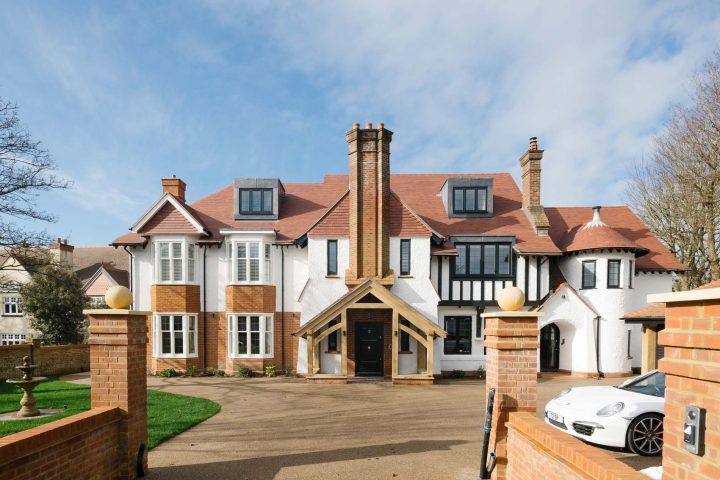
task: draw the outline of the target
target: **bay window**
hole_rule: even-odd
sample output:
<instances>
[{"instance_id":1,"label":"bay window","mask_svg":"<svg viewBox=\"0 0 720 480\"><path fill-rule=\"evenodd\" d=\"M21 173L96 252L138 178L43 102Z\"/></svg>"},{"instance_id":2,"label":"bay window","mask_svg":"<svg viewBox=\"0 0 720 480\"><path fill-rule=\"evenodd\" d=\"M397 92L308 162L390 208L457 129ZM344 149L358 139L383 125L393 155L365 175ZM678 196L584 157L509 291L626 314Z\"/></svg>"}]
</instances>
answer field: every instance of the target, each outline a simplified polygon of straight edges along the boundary
<instances>
[{"instance_id":1,"label":"bay window","mask_svg":"<svg viewBox=\"0 0 720 480\"><path fill-rule=\"evenodd\" d=\"M273 315L263 314L229 314L228 319L228 357L253 358L269 358L273 357Z\"/></svg>"},{"instance_id":2,"label":"bay window","mask_svg":"<svg viewBox=\"0 0 720 480\"><path fill-rule=\"evenodd\" d=\"M197 356L197 315L180 313L154 314L154 352L156 357L177 357L184 358Z\"/></svg>"},{"instance_id":3,"label":"bay window","mask_svg":"<svg viewBox=\"0 0 720 480\"><path fill-rule=\"evenodd\" d=\"M196 255L195 251L196 245L185 240L164 240L155 242L155 259L156 283L191 283L195 281L195 261Z\"/></svg>"},{"instance_id":4,"label":"bay window","mask_svg":"<svg viewBox=\"0 0 720 480\"><path fill-rule=\"evenodd\" d=\"M231 250L230 254L232 267L231 272L232 283L271 283L272 276L271 263L271 245L258 240L252 240L250 241L235 241L231 243Z\"/></svg>"}]
</instances>

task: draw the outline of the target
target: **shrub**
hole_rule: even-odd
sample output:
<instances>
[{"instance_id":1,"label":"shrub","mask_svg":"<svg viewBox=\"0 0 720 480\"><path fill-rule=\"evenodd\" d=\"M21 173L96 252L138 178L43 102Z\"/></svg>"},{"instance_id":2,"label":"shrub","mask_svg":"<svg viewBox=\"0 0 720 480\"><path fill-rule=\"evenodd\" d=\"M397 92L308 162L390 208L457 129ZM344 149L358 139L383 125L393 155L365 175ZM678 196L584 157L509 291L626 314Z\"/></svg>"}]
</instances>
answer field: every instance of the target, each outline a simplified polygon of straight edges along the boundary
<instances>
[{"instance_id":1,"label":"shrub","mask_svg":"<svg viewBox=\"0 0 720 480\"><path fill-rule=\"evenodd\" d=\"M267 365L265 368L265 376L270 377L275 377L276 375L276 369L275 365Z\"/></svg>"},{"instance_id":2,"label":"shrub","mask_svg":"<svg viewBox=\"0 0 720 480\"><path fill-rule=\"evenodd\" d=\"M197 370L196 366L192 365L189 365L186 369L186 375L191 377L195 377L197 374Z\"/></svg>"},{"instance_id":3,"label":"shrub","mask_svg":"<svg viewBox=\"0 0 720 480\"><path fill-rule=\"evenodd\" d=\"M225 371L223 370L216 370L215 375L218 377L224 377L225 375Z\"/></svg>"},{"instance_id":4,"label":"shrub","mask_svg":"<svg viewBox=\"0 0 720 480\"><path fill-rule=\"evenodd\" d=\"M157 376L168 378L177 376L178 374L174 369L170 368L171 369L166 369L159 372Z\"/></svg>"},{"instance_id":5,"label":"shrub","mask_svg":"<svg viewBox=\"0 0 720 480\"><path fill-rule=\"evenodd\" d=\"M244 367L240 369L239 369L237 373L237 376L245 378L249 378L253 376L253 371L248 368Z\"/></svg>"},{"instance_id":6,"label":"shrub","mask_svg":"<svg viewBox=\"0 0 720 480\"><path fill-rule=\"evenodd\" d=\"M295 374L295 369L292 367L287 366L282 372L284 376L289 377L293 377Z\"/></svg>"},{"instance_id":7,"label":"shrub","mask_svg":"<svg viewBox=\"0 0 720 480\"><path fill-rule=\"evenodd\" d=\"M484 367L485 366L479 366L477 370L477 375L479 379L486 379L486 371Z\"/></svg>"},{"instance_id":8,"label":"shrub","mask_svg":"<svg viewBox=\"0 0 720 480\"><path fill-rule=\"evenodd\" d=\"M212 367L207 367L204 372L206 376L216 376L217 371L218 370Z\"/></svg>"},{"instance_id":9,"label":"shrub","mask_svg":"<svg viewBox=\"0 0 720 480\"><path fill-rule=\"evenodd\" d=\"M451 373L451 378L460 379L465 378L465 372L461 370L453 370Z\"/></svg>"}]
</instances>

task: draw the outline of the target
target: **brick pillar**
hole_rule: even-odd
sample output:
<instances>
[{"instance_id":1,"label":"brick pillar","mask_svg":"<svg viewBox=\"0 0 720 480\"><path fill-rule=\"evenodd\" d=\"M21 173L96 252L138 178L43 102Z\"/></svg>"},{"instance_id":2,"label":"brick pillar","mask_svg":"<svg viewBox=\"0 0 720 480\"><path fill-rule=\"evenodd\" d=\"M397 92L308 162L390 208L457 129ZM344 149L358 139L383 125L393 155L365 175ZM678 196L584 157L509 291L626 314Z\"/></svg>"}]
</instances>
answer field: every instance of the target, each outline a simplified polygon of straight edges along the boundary
<instances>
[{"instance_id":1,"label":"brick pillar","mask_svg":"<svg viewBox=\"0 0 720 480\"><path fill-rule=\"evenodd\" d=\"M666 294L649 295L653 302L658 301L666 302L666 318L665 329L659 333L659 343L665 346L664 357L659 363L659 370L666 373L663 461L663 479L690 479L707 480L720 478L720 406L720 315L720 288ZM686 405L693 405L706 409L705 449L703 455L696 455L684 449L683 432Z\"/></svg>"},{"instance_id":2,"label":"brick pillar","mask_svg":"<svg viewBox=\"0 0 720 480\"><path fill-rule=\"evenodd\" d=\"M146 369L147 331L147 318L150 313L124 310L85 310L90 319L89 331L91 384L91 408L106 407L118 407L125 413L120 440L120 463L118 467L118 479L136 479L138 453L142 447L144 451L143 465L147 471L147 392Z\"/></svg>"},{"instance_id":3,"label":"brick pillar","mask_svg":"<svg viewBox=\"0 0 720 480\"><path fill-rule=\"evenodd\" d=\"M492 426L489 452L495 451L497 458L496 466L492 474L492 479L505 479L507 464L507 423L511 412L527 411L535 415L537 398L537 354L539 330L538 325L538 317L542 316L541 312L510 311L481 314L485 318L486 374L486 399L489 388L494 387L495 391Z\"/></svg>"}]
</instances>

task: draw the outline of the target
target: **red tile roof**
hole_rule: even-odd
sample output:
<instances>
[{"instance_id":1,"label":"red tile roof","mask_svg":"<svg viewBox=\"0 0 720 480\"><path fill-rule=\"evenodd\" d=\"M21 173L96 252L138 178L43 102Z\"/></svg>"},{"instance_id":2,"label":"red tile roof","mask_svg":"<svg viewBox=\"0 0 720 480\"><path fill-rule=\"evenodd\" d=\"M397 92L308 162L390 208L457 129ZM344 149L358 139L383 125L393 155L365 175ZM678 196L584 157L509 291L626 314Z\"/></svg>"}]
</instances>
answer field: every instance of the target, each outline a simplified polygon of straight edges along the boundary
<instances>
[{"instance_id":1,"label":"red tile roof","mask_svg":"<svg viewBox=\"0 0 720 480\"><path fill-rule=\"evenodd\" d=\"M593 227L582 229L580 228L593 218L593 209L589 207L557 207L544 209L550 222L550 236L563 252L569 252L597 248L639 248L649 253L636 258L636 268L640 270L664 270L681 271L688 268L677 260L659 240L627 206L615 206L601 208L602 221L609 227Z\"/></svg>"},{"instance_id":2,"label":"red tile roof","mask_svg":"<svg viewBox=\"0 0 720 480\"><path fill-rule=\"evenodd\" d=\"M720 279L708 283L697 288L694 290L701 290L713 288L720 288Z\"/></svg>"},{"instance_id":3,"label":"red tile roof","mask_svg":"<svg viewBox=\"0 0 720 480\"><path fill-rule=\"evenodd\" d=\"M624 315L623 319L665 319L665 303L653 303L634 311Z\"/></svg>"},{"instance_id":4,"label":"red tile roof","mask_svg":"<svg viewBox=\"0 0 720 480\"><path fill-rule=\"evenodd\" d=\"M197 228L192 224L187 219L173 204L167 202L156 212L154 216L150 219L140 228L138 233L142 235L161 234L176 234L174 233L185 234L187 233L192 234L197 233Z\"/></svg>"}]
</instances>

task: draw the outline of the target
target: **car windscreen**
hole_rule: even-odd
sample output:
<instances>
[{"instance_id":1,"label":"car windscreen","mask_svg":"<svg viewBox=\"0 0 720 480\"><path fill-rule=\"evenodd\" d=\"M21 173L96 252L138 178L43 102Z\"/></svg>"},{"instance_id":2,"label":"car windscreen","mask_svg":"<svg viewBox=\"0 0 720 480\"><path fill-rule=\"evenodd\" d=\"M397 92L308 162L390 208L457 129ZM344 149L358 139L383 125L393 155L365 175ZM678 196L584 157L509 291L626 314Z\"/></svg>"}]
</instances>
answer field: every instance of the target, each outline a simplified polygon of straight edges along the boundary
<instances>
[{"instance_id":1,"label":"car windscreen","mask_svg":"<svg viewBox=\"0 0 720 480\"><path fill-rule=\"evenodd\" d=\"M641 377L637 380L628 384L618 387L621 389L638 393L660 397L664 397L665 389L665 373L660 372L656 372L652 374L644 377Z\"/></svg>"}]
</instances>

